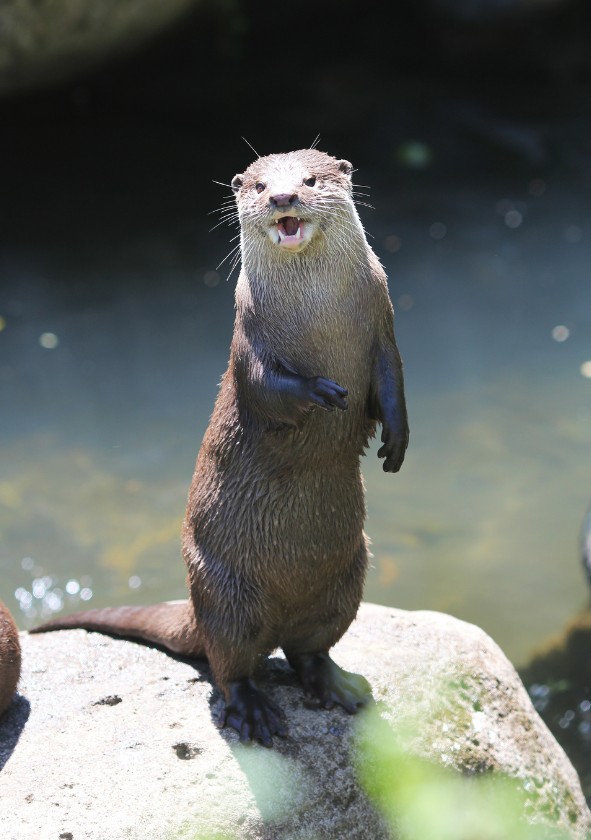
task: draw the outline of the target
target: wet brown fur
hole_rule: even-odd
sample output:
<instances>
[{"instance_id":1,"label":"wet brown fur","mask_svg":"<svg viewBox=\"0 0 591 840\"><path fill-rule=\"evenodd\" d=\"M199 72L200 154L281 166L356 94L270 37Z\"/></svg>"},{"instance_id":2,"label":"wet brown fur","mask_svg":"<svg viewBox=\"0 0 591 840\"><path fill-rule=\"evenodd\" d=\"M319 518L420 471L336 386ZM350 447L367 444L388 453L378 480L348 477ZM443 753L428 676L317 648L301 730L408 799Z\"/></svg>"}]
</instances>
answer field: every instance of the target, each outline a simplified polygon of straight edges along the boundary
<instances>
[{"instance_id":1,"label":"wet brown fur","mask_svg":"<svg viewBox=\"0 0 591 840\"><path fill-rule=\"evenodd\" d=\"M48 624L42 630L77 625L148 639L189 655L205 655L228 702L232 683L252 677L258 658L281 646L293 662L300 655L329 651L354 619L361 599L368 557L364 532L365 504L359 460L379 421L382 425L384 469L396 471L402 462L408 439L400 359L394 338L393 315L384 270L368 244L352 200L351 165L313 149L260 158L233 181L241 229L242 268L236 290L236 317L229 363L197 460L184 523L182 541L193 610L179 604L150 617L150 608L92 611ZM297 216L316 225L314 237L300 253L285 252L272 242L265 229L272 221L274 210L269 195L283 188L296 195ZM323 377L348 390L347 405L336 395L319 401L313 393L314 377ZM313 175L317 182L312 188L303 182Z\"/></svg>"},{"instance_id":2,"label":"wet brown fur","mask_svg":"<svg viewBox=\"0 0 591 840\"><path fill-rule=\"evenodd\" d=\"M12 700L20 677L21 661L21 654L18 631L10 613L4 604L0 601L0 717L6 711Z\"/></svg>"}]
</instances>

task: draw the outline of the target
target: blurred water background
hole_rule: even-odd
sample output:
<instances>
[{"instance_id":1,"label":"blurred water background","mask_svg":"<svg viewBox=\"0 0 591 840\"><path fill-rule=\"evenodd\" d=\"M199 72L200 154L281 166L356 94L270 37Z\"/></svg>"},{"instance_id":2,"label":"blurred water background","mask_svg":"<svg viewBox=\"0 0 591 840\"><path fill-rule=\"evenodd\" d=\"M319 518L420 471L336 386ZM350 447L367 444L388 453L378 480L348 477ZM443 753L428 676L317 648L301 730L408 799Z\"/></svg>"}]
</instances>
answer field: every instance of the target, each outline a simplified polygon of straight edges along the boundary
<instances>
[{"instance_id":1,"label":"blurred water background","mask_svg":"<svg viewBox=\"0 0 591 840\"><path fill-rule=\"evenodd\" d=\"M212 180L227 182L253 160L243 134L261 154L309 146L320 132L319 148L356 164L356 182L370 186L372 208L359 211L390 279L399 345L405 364L412 442L401 474L385 475L373 447L363 462L374 557L365 599L408 609L439 609L483 626L518 664L590 600L578 555L578 532L591 496L591 79L577 24L546 18L533 29L514 23L438 27L407 13L384 28L378 3L340 5L346 24L332 1L283 41L284 30L253 3L227 3L223 15L210 5L160 42L127 60L53 88L5 99L0 105L2 179L0 252L0 594L24 629L56 611L184 597L179 531L194 462L226 363L232 330L234 276L221 263L236 231L214 227L213 211L229 192Z\"/></svg>"}]
</instances>

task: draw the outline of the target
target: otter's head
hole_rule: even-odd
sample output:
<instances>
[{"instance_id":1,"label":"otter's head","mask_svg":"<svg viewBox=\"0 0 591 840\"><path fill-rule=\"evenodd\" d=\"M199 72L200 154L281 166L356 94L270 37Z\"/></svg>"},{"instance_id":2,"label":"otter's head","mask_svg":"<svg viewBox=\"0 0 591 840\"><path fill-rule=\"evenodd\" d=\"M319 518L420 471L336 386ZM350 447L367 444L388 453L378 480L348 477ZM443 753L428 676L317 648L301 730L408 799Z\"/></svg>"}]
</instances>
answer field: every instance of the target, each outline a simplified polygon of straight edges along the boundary
<instances>
[{"instance_id":1,"label":"otter's head","mask_svg":"<svg viewBox=\"0 0 591 840\"><path fill-rule=\"evenodd\" d=\"M242 228L251 237L261 237L268 245L268 239L279 251L295 253L303 251L321 231L326 231L340 219L341 223L351 219L351 211L356 216L352 199L351 174L354 168L348 161L336 159L313 148L282 154L275 154L259 158L242 173L232 179L232 188L235 194Z\"/></svg>"}]
</instances>

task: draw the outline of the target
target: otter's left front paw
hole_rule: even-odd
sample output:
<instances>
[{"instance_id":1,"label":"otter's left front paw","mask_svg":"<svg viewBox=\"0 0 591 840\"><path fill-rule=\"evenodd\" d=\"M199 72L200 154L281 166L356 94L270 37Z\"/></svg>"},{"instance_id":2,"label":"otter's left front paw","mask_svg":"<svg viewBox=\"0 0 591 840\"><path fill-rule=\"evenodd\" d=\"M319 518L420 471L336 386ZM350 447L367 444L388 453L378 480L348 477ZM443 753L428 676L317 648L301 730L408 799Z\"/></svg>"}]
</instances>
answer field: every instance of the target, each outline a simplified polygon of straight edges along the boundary
<instances>
[{"instance_id":1,"label":"otter's left front paw","mask_svg":"<svg viewBox=\"0 0 591 840\"><path fill-rule=\"evenodd\" d=\"M383 470L387 472L398 472L402 465L408 444L408 431L401 433L392 429L390 426L383 426L381 438L383 444L377 453L379 458L385 458L383 466Z\"/></svg>"}]
</instances>

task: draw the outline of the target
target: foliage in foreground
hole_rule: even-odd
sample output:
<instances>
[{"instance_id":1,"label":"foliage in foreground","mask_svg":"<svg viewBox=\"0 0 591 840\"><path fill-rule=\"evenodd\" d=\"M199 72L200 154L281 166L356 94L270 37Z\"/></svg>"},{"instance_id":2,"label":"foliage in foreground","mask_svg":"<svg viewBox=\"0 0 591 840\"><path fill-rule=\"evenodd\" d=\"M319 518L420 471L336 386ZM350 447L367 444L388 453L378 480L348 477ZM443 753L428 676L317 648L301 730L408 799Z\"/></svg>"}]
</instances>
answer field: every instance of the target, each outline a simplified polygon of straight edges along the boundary
<instances>
[{"instance_id":1,"label":"foliage in foreground","mask_svg":"<svg viewBox=\"0 0 591 840\"><path fill-rule=\"evenodd\" d=\"M368 795L382 813L398 840L509 840L567 840L571 835L554 828L529 824L524 818L528 810L526 794L518 783L500 775L484 774L469 777L410 754L407 746L412 739L411 733L394 731L376 710L371 710L360 720L356 760L359 778Z\"/></svg>"}]
</instances>

